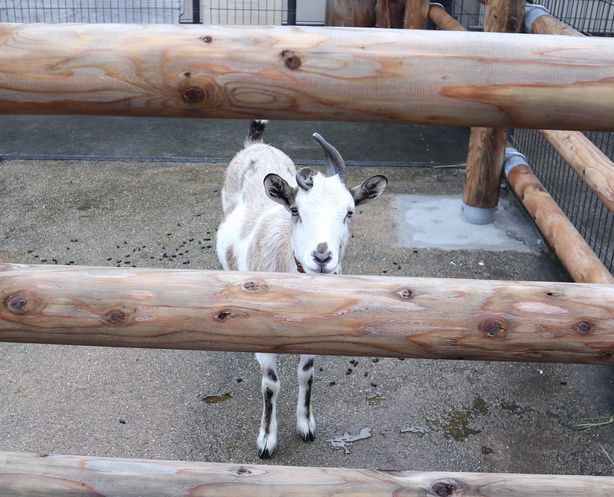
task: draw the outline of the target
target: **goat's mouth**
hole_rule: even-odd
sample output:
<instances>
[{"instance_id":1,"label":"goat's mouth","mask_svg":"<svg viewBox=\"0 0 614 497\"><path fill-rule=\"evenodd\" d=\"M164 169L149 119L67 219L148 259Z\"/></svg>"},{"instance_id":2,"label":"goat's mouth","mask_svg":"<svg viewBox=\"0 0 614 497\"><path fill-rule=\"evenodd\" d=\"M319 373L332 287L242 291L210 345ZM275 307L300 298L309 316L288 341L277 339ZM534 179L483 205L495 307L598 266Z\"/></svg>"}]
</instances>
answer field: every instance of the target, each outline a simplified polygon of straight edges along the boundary
<instances>
[{"instance_id":1,"label":"goat's mouth","mask_svg":"<svg viewBox=\"0 0 614 497\"><path fill-rule=\"evenodd\" d=\"M338 267L332 268L328 268L325 266L320 266L313 268L308 265L304 265L300 262L296 256L294 256L295 264L297 269L299 273L320 274L338 274Z\"/></svg>"}]
</instances>

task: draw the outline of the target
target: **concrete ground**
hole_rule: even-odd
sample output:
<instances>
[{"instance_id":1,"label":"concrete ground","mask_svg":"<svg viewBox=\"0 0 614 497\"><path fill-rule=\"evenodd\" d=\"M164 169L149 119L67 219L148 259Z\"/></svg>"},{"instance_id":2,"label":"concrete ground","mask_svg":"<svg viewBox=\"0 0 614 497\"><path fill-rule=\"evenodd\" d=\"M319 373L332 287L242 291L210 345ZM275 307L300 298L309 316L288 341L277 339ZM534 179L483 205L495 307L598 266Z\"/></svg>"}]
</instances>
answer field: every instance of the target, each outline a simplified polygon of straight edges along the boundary
<instances>
[{"instance_id":1,"label":"concrete ground","mask_svg":"<svg viewBox=\"0 0 614 497\"><path fill-rule=\"evenodd\" d=\"M280 358L281 393L279 406L280 446L273 464L426 470L588 474L610 475L614 466L613 424L579 431L576 424L595 418L608 418L614 411L614 378L611 367L595 366L326 357L317 358L314 406L318 425L316 441L305 445L294 432L294 405L296 400L295 357ZM20 117L0 119L0 153L69 156L76 153L117 157L122 161L62 160L5 160L0 163L1 261L29 263L218 269L214 234L220 219L219 193L224 166L216 163L133 161L130 156L175 154L188 157L224 157L238 148L245 132L245 123L197 123L198 139L178 154L167 134L189 131L187 123L178 131L157 127L155 120L133 121L123 136L119 122L79 118L60 120ZM0 450L247 463L258 463L255 442L261 412L258 367L251 354L0 344ZM301 162L319 159L321 152L306 137L317 128L348 157L364 165L349 170L352 183L379 172L388 176L391 185L385 196L356 214L344 270L350 274L559 281L568 276L526 231L520 244L479 250L480 232L472 235L476 244L447 250L442 231L442 249L413 243L407 233L413 195L459 197L465 172L458 168L385 167L384 163L434 161L434 165L463 163L465 151L450 144L466 143L466 130L301 123L272 123L267 136ZM371 437L348 444L348 451L333 448L329 440L348 434L355 435L369 427ZM517 224L524 221L514 199L504 196Z\"/></svg>"}]
</instances>

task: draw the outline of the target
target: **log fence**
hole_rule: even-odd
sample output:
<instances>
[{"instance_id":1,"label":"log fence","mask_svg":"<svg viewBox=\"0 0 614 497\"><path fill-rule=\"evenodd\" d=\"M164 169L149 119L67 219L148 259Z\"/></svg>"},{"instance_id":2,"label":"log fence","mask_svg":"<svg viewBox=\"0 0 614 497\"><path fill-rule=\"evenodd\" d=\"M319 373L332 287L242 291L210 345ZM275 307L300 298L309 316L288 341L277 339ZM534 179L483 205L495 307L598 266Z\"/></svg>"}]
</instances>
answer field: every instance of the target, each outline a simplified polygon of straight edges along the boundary
<instances>
[{"instance_id":1,"label":"log fence","mask_svg":"<svg viewBox=\"0 0 614 497\"><path fill-rule=\"evenodd\" d=\"M614 479L607 477L466 473L422 472L251 465L85 457L0 452L0 487L3 497L202 497L280 497L284 496L345 497L452 497L456 496L523 497L535 496L544 497L614 496Z\"/></svg>"},{"instance_id":2,"label":"log fence","mask_svg":"<svg viewBox=\"0 0 614 497\"><path fill-rule=\"evenodd\" d=\"M553 144L564 135L570 157L582 148L590 160L575 166L604 200L612 201L611 166L570 129L614 130L614 46L612 40L548 35L529 37L516 34L315 28L234 28L170 26L0 25L0 113L298 119L439 124L497 128L518 127L566 130L550 136ZM575 278L585 283L508 282L353 276L326 277L206 271L0 265L0 341L9 342L263 352L514 361L614 364L614 280L576 233L518 155L506 172L509 182ZM494 497L614 495L614 478L603 477L397 472L111 459L0 452L0 496L138 496L147 488L148 497L215 495L419 496L486 495ZM329 2L328 16L339 24L379 22L370 18L370 9L400 9L401 2L387 1L343 2ZM460 31L459 25L439 6L408 0L401 11L405 27L423 27L427 16L442 29ZM542 15L532 22L534 30L566 35L575 33ZM503 145L500 133L483 154L498 159Z\"/></svg>"}]
</instances>

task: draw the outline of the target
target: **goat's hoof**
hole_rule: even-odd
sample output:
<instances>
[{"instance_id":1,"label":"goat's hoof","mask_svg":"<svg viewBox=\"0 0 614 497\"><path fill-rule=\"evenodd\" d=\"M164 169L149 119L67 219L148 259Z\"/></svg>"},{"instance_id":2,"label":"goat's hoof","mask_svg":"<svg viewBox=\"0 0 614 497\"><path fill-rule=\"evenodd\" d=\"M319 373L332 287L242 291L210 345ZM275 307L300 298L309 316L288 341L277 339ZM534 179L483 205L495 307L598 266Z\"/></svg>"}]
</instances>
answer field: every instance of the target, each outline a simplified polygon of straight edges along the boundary
<instances>
[{"instance_id":1,"label":"goat's hoof","mask_svg":"<svg viewBox=\"0 0 614 497\"><path fill-rule=\"evenodd\" d=\"M306 442L311 442L315 440L315 432L309 431L305 433L300 433L300 435L303 441Z\"/></svg>"},{"instance_id":2,"label":"goat's hoof","mask_svg":"<svg viewBox=\"0 0 614 497\"><path fill-rule=\"evenodd\" d=\"M316 425L314 417L312 415L308 418L298 416L297 421L297 432L304 442L311 442L315 440Z\"/></svg>"},{"instance_id":3,"label":"goat's hoof","mask_svg":"<svg viewBox=\"0 0 614 497\"><path fill-rule=\"evenodd\" d=\"M258 455L260 459L265 459L263 460L271 459L274 451L269 451L268 447L263 449L259 449L258 451Z\"/></svg>"}]
</instances>

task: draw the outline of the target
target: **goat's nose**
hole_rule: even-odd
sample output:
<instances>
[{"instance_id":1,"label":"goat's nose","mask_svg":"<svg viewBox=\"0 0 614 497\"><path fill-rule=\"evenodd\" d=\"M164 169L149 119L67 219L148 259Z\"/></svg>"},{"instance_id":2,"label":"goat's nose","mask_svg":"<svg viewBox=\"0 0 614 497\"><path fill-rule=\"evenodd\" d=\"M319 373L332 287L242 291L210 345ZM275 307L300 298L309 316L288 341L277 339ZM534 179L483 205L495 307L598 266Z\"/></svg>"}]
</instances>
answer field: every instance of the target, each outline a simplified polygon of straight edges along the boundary
<instances>
[{"instance_id":1,"label":"goat's nose","mask_svg":"<svg viewBox=\"0 0 614 497\"><path fill-rule=\"evenodd\" d=\"M313 257L317 264L323 266L329 262L332 258L332 254L330 250L328 250L328 245L325 243L321 243L317 245L317 250L312 253Z\"/></svg>"}]
</instances>

